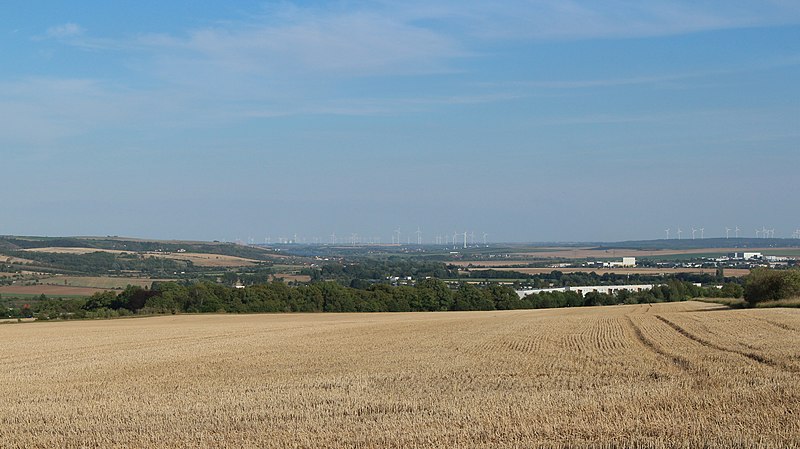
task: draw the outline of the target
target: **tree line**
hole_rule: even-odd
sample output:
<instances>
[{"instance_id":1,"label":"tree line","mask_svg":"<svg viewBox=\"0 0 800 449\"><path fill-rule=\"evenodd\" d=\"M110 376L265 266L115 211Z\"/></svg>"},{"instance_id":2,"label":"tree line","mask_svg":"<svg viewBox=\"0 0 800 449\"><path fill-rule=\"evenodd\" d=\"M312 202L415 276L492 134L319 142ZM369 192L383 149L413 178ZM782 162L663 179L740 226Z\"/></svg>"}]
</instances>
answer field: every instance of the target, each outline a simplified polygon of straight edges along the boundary
<instances>
[{"instance_id":1,"label":"tree line","mask_svg":"<svg viewBox=\"0 0 800 449\"><path fill-rule=\"evenodd\" d=\"M110 292L97 293L85 299L55 299L42 296L21 306L0 298L0 309L3 317L36 317L41 319L109 317L136 314L201 313L360 312L447 311L527 309L649 303L679 301L697 298L744 298L750 307L766 302L800 297L800 269L778 270L758 268L745 278L744 286L731 282L719 286L703 287L675 278L644 291L621 291L615 294L588 292L582 296L574 291L539 293L520 298L512 286L494 283L479 285L467 283L449 284L437 278L422 279L412 286L393 286L385 283L371 284L362 288L348 287L332 280L292 286L279 281L261 283L242 288L236 288L209 281L183 282L155 282L150 289L130 285L122 293Z\"/></svg>"},{"instance_id":2,"label":"tree line","mask_svg":"<svg viewBox=\"0 0 800 449\"><path fill-rule=\"evenodd\" d=\"M439 279L431 278L418 281L415 286L394 286L386 284L374 284L364 289L352 288L330 281L291 286L279 281L268 282L239 289L207 281L187 283L169 282L157 282L149 289L129 285L122 293L109 292L97 293L85 299L50 299L43 296L26 310L16 309L16 316L34 316L41 319L109 317L136 314L217 313L346 312L464 311L551 308L680 301L702 296L718 296L732 293L714 287L702 288L683 281L673 280L650 291L609 294L589 292L582 296L574 291L533 294L521 298L511 286L494 283L480 286L463 282L454 287ZM735 288L741 288L733 284L725 284Z\"/></svg>"}]
</instances>

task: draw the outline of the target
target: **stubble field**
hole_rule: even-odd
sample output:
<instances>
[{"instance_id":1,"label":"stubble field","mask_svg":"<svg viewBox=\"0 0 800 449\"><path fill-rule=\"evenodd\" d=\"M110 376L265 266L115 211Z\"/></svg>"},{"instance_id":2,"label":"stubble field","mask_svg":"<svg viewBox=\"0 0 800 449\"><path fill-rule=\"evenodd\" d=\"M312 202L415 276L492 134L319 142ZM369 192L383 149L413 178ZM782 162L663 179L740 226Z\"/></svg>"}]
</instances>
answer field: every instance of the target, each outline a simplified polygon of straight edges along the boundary
<instances>
[{"instance_id":1,"label":"stubble field","mask_svg":"<svg viewBox=\"0 0 800 449\"><path fill-rule=\"evenodd\" d=\"M99 447L492 447L800 448L800 309L726 310L712 304L688 303L529 311L384 314L232 315L172 316L121 320L1 325L0 367L0 441L5 448Z\"/></svg>"}]
</instances>

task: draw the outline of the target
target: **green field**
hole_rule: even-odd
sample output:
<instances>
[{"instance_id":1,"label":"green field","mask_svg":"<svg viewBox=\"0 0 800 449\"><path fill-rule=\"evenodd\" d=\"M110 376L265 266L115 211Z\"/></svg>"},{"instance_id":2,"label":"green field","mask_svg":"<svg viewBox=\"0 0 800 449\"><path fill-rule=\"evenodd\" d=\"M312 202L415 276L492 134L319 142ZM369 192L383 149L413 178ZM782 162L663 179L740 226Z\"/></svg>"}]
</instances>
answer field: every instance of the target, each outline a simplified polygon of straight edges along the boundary
<instances>
[{"instance_id":1,"label":"green field","mask_svg":"<svg viewBox=\"0 0 800 449\"><path fill-rule=\"evenodd\" d=\"M27 299L37 299L42 295L40 294L14 293L0 293L0 298L4 299L16 299L20 300ZM45 295L49 298L72 299L85 298L89 295L60 295Z\"/></svg>"},{"instance_id":2,"label":"green field","mask_svg":"<svg viewBox=\"0 0 800 449\"><path fill-rule=\"evenodd\" d=\"M147 278L104 277L64 276L56 276L40 279L39 284L52 285L78 287L100 288L105 289L123 289L130 285L145 287L150 287L154 280ZM162 282L170 281L170 279L158 280Z\"/></svg>"}]
</instances>

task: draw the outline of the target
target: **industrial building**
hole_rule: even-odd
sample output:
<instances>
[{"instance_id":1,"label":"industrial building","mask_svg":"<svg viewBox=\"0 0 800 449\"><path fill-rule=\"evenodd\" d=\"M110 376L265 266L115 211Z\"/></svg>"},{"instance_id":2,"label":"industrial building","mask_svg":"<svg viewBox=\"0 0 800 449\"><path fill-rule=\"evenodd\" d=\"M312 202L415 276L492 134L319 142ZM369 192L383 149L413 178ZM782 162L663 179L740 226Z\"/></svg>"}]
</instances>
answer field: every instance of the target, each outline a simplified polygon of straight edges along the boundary
<instances>
[{"instance_id":1,"label":"industrial building","mask_svg":"<svg viewBox=\"0 0 800 449\"><path fill-rule=\"evenodd\" d=\"M624 290L634 292L653 290L654 284L639 284L637 285L614 285L592 286L570 286L555 288L529 289L516 290L516 292L520 298L524 298L526 295L550 292L562 292L573 291L582 296L590 292L594 292L608 294L615 294L620 291Z\"/></svg>"},{"instance_id":2,"label":"industrial building","mask_svg":"<svg viewBox=\"0 0 800 449\"><path fill-rule=\"evenodd\" d=\"M763 257L762 253L758 252L736 252L732 253L729 253L728 256L729 259L738 260L745 260L762 259Z\"/></svg>"},{"instance_id":3,"label":"industrial building","mask_svg":"<svg viewBox=\"0 0 800 449\"><path fill-rule=\"evenodd\" d=\"M623 257L621 261L617 261L607 262L603 263L603 266L608 268L623 267L636 267L636 257Z\"/></svg>"}]
</instances>

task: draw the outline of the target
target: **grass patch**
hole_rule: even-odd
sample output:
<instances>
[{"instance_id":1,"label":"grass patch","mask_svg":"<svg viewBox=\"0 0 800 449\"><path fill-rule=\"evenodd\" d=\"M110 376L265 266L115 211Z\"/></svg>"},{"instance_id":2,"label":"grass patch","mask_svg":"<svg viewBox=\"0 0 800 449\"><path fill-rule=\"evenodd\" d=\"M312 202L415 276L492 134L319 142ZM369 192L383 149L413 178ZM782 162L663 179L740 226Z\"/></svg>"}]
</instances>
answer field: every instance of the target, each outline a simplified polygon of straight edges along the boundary
<instances>
[{"instance_id":1,"label":"grass patch","mask_svg":"<svg viewBox=\"0 0 800 449\"><path fill-rule=\"evenodd\" d=\"M747 302L742 298L704 298L694 298L694 300L707 303L721 304L733 308L743 308L747 307Z\"/></svg>"},{"instance_id":2,"label":"grass patch","mask_svg":"<svg viewBox=\"0 0 800 449\"><path fill-rule=\"evenodd\" d=\"M756 304L756 308L762 308L785 307L800 307L800 296L795 298L790 298L778 300L761 302Z\"/></svg>"}]
</instances>

